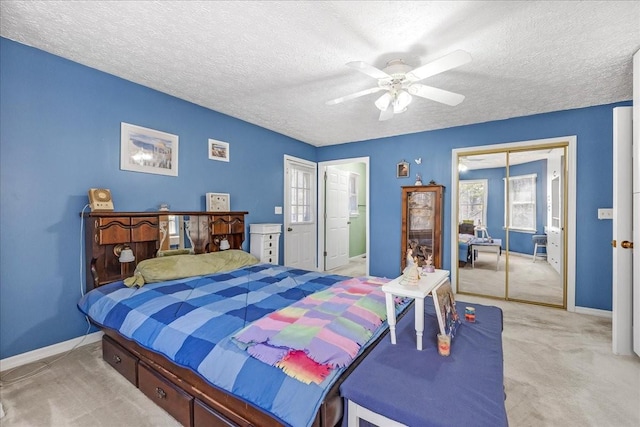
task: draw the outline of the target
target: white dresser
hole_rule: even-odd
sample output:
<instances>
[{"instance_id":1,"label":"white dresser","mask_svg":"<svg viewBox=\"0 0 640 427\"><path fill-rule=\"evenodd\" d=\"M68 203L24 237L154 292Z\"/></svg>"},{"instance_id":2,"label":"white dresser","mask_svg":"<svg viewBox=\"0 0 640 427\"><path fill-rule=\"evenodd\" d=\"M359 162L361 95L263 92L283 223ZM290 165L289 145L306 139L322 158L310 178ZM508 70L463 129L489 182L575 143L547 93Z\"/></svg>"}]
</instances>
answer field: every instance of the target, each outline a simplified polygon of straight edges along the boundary
<instances>
[{"instance_id":1,"label":"white dresser","mask_svg":"<svg viewBox=\"0 0 640 427\"><path fill-rule=\"evenodd\" d=\"M260 262L265 263L278 264L279 258L279 239L281 232L281 224L250 224L250 253L260 260Z\"/></svg>"}]
</instances>

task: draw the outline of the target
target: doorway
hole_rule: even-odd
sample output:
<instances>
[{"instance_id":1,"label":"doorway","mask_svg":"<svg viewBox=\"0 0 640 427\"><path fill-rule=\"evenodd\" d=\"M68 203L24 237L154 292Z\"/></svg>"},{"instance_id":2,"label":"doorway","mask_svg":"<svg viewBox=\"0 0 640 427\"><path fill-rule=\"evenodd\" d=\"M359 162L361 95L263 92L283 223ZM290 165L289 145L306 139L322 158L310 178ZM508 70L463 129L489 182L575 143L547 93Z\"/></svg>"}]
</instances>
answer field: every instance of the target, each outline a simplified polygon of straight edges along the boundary
<instances>
[{"instance_id":1,"label":"doorway","mask_svg":"<svg viewBox=\"0 0 640 427\"><path fill-rule=\"evenodd\" d=\"M452 243L452 280L458 293L469 294L575 310L575 278L575 232L575 136L452 150Z\"/></svg>"},{"instance_id":2,"label":"doorway","mask_svg":"<svg viewBox=\"0 0 640 427\"><path fill-rule=\"evenodd\" d=\"M363 157L320 162L318 166L318 210L319 214L318 229L318 270L353 276L364 276L369 275L369 157Z\"/></svg>"}]
</instances>

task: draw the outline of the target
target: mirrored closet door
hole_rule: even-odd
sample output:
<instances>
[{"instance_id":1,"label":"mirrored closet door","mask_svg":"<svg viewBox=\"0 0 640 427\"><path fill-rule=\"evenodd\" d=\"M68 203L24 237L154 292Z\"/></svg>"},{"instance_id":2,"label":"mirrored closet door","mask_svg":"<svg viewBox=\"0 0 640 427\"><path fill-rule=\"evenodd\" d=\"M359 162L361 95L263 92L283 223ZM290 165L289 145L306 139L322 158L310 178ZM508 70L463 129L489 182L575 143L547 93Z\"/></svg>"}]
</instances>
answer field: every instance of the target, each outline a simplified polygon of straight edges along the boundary
<instances>
[{"instance_id":1,"label":"mirrored closet door","mask_svg":"<svg viewBox=\"0 0 640 427\"><path fill-rule=\"evenodd\" d=\"M559 307L566 307L565 241L566 183L566 147L560 144L552 146L521 148L501 151L497 150L469 152L458 156L458 292Z\"/></svg>"}]
</instances>

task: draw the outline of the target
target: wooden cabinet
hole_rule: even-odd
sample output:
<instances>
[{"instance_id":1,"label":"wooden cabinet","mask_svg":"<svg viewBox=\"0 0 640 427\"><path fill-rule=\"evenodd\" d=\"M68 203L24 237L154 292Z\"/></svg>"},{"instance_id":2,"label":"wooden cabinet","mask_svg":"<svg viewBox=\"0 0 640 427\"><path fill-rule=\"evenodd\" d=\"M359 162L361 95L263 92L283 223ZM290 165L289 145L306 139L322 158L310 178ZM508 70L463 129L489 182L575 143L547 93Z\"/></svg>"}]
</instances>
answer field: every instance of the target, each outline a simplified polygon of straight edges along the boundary
<instances>
[{"instance_id":1,"label":"wooden cabinet","mask_svg":"<svg viewBox=\"0 0 640 427\"><path fill-rule=\"evenodd\" d=\"M413 255L418 257L418 264L422 266L427 256L432 255L435 268L442 269L442 218L444 185L426 185L424 186L406 186L402 188L401 254L401 271L406 267L406 253L411 242L417 245Z\"/></svg>"},{"instance_id":2,"label":"wooden cabinet","mask_svg":"<svg viewBox=\"0 0 640 427\"><path fill-rule=\"evenodd\" d=\"M263 263L278 264L279 258L279 239L281 232L281 224L251 224L250 229L250 252Z\"/></svg>"}]
</instances>

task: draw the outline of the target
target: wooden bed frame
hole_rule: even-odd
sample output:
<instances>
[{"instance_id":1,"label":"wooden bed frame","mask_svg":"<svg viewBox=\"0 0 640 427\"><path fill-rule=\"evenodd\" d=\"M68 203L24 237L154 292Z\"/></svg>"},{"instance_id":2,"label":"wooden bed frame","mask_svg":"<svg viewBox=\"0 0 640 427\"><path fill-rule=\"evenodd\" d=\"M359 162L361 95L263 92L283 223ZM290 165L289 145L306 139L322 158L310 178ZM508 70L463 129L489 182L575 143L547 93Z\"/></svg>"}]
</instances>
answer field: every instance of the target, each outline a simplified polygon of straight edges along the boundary
<instances>
[{"instance_id":1,"label":"wooden bed frame","mask_svg":"<svg viewBox=\"0 0 640 427\"><path fill-rule=\"evenodd\" d=\"M154 257L166 249L168 215L175 215L192 225L185 228L190 235L188 239L195 253L218 251L221 239L226 238L232 249L242 249L245 233L244 212L93 212L85 215L86 231L87 290L131 276L137 262ZM162 355L146 349L109 328L100 328L104 331L103 346L103 359L182 424L195 427L212 426L281 426L282 424L271 415L210 384L194 371L177 365ZM340 385L375 346L388 333L384 332L355 360L332 386L321 405L313 423L313 427L334 427L342 421L344 403L339 391ZM118 255L125 246L133 250L136 261L129 263L119 263Z\"/></svg>"}]
</instances>

